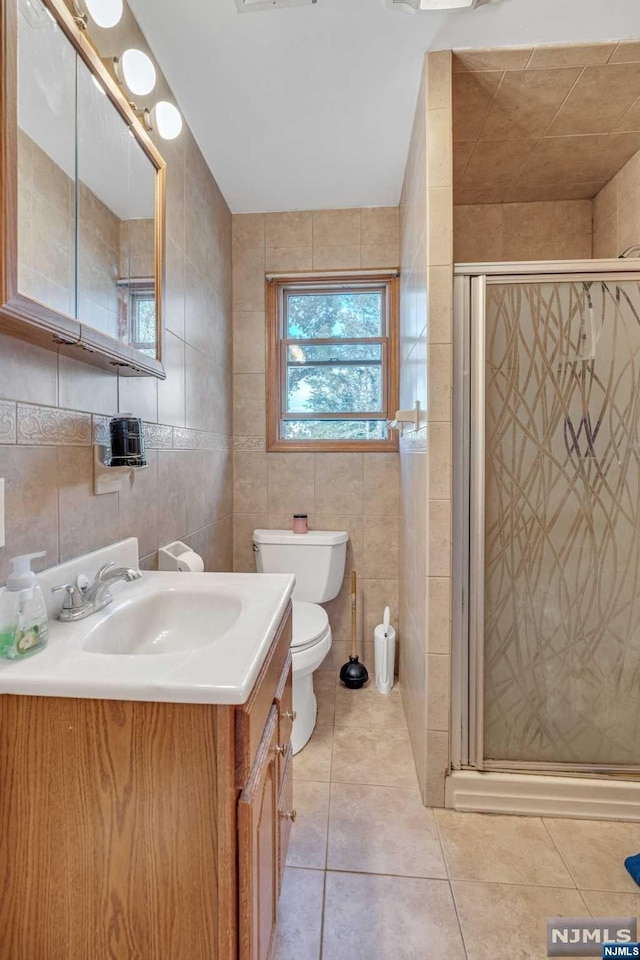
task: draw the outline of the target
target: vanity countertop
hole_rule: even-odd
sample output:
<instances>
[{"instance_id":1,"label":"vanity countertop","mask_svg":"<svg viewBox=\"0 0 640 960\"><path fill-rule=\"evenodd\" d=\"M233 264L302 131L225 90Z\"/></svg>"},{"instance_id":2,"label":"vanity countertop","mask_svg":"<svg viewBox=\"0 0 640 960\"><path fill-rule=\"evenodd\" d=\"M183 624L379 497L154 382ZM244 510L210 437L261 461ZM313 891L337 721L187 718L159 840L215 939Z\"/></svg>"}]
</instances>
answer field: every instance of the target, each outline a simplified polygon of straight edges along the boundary
<instances>
[{"instance_id":1,"label":"vanity countertop","mask_svg":"<svg viewBox=\"0 0 640 960\"><path fill-rule=\"evenodd\" d=\"M141 579L131 583L117 583L112 587L113 601L107 607L86 619L70 624L51 618L48 648L21 661L0 661L0 693L58 697L196 703L239 704L246 702L289 604L295 580L292 575L144 572Z\"/></svg>"}]
</instances>

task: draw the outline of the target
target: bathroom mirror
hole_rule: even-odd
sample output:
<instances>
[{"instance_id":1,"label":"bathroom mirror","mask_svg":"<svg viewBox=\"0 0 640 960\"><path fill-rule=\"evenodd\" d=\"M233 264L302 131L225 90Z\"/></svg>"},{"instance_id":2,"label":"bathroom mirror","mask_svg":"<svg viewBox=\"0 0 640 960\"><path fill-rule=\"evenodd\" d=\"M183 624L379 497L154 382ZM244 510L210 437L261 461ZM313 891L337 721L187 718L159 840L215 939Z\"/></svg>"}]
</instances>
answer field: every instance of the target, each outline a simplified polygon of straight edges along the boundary
<instances>
[{"instance_id":1,"label":"bathroom mirror","mask_svg":"<svg viewBox=\"0 0 640 960\"><path fill-rule=\"evenodd\" d=\"M3 46L0 100L2 147L0 154L0 191L3 211L2 234L0 330L101 366L117 366L126 374L165 377L161 359L165 165L143 126L63 0L1 0Z\"/></svg>"}]
</instances>

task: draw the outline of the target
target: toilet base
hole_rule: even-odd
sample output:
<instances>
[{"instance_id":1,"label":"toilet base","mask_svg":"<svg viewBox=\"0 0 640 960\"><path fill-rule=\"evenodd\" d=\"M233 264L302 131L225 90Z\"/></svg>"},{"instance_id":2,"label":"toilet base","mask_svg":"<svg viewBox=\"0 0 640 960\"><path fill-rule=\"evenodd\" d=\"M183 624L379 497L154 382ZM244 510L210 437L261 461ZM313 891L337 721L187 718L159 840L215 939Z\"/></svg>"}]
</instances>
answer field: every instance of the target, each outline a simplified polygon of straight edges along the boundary
<instances>
[{"instance_id":1,"label":"toilet base","mask_svg":"<svg viewBox=\"0 0 640 960\"><path fill-rule=\"evenodd\" d=\"M297 678L294 673L293 684L293 708L297 714L293 726L291 739L293 755L297 754L308 742L315 728L317 717L317 701L313 687L313 674L311 673L305 676Z\"/></svg>"},{"instance_id":2,"label":"toilet base","mask_svg":"<svg viewBox=\"0 0 640 960\"><path fill-rule=\"evenodd\" d=\"M298 650L292 649L293 681L293 708L296 714L296 718L293 723L291 739L293 755L300 752L309 740L315 728L317 717L317 702L313 685L313 674L323 661L331 649L332 643L332 635L330 627L320 641L309 648Z\"/></svg>"}]
</instances>

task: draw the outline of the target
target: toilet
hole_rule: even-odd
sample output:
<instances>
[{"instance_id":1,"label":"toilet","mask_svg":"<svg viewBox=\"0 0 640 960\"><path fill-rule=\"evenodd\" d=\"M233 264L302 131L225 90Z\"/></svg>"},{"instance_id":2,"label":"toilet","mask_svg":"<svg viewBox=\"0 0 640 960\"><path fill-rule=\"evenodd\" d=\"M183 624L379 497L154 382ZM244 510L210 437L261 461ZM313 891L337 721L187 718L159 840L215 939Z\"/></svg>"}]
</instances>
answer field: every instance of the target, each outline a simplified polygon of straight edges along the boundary
<instances>
[{"instance_id":1,"label":"toilet","mask_svg":"<svg viewBox=\"0 0 640 960\"><path fill-rule=\"evenodd\" d=\"M294 755L300 751L310 739L316 723L317 704L313 686L313 673L320 665L332 647L332 634L328 616L320 604L336 597L343 582L348 534L343 531L311 531L305 534L295 534L289 530L254 530L253 537L257 571L261 573L290 573L295 575L296 583L293 592L293 625L291 646L293 669L293 706L296 716L293 724L292 747Z\"/></svg>"}]
</instances>

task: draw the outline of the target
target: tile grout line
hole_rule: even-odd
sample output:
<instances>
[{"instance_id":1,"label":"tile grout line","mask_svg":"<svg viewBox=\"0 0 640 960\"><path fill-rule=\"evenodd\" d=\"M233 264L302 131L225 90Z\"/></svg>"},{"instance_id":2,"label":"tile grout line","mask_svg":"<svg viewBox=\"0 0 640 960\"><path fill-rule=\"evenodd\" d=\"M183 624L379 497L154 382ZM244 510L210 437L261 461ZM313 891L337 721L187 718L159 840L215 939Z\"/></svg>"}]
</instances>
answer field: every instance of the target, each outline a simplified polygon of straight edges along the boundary
<instances>
[{"instance_id":1,"label":"tile grout line","mask_svg":"<svg viewBox=\"0 0 640 960\"><path fill-rule=\"evenodd\" d=\"M552 833L547 825L546 818L542 816L540 819L546 832L550 839L560 858L573 882L576 889L579 890L577 880L572 871Z\"/></svg>"},{"instance_id":2,"label":"tile grout line","mask_svg":"<svg viewBox=\"0 0 640 960\"><path fill-rule=\"evenodd\" d=\"M322 960L324 949L325 918L328 866L329 838L331 811L331 803L333 763L334 731L334 725L332 725L331 742L331 756L329 774L329 792L327 814L327 832L325 844L325 849L322 904L321 923L319 951L319 960ZM335 719L335 693L334 695L334 721ZM314 464L314 473L315 471L315 462Z\"/></svg>"},{"instance_id":3,"label":"tile grout line","mask_svg":"<svg viewBox=\"0 0 640 960\"><path fill-rule=\"evenodd\" d=\"M431 807L433 814L433 819L436 826L436 832L438 835L438 839L442 853L442 859L447 875L447 881L457 921L465 957L469 958L469 953L467 949L467 944L462 927L462 923L458 909L458 905L451 881L451 871L449 867L449 863L442 839L442 834L435 809Z\"/></svg>"},{"instance_id":4,"label":"tile grout line","mask_svg":"<svg viewBox=\"0 0 640 960\"><path fill-rule=\"evenodd\" d=\"M324 949L324 940L325 918L326 897L327 879L327 872L326 869L323 873L323 883L322 900L321 917L320 932L319 945L318 960L322 960Z\"/></svg>"},{"instance_id":5,"label":"tile grout line","mask_svg":"<svg viewBox=\"0 0 640 960\"><path fill-rule=\"evenodd\" d=\"M467 958L469 957L465 936L459 912L457 901L451 879L448 879L448 884L453 905L455 914L457 920L461 938L464 953Z\"/></svg>"}]
</instances>

